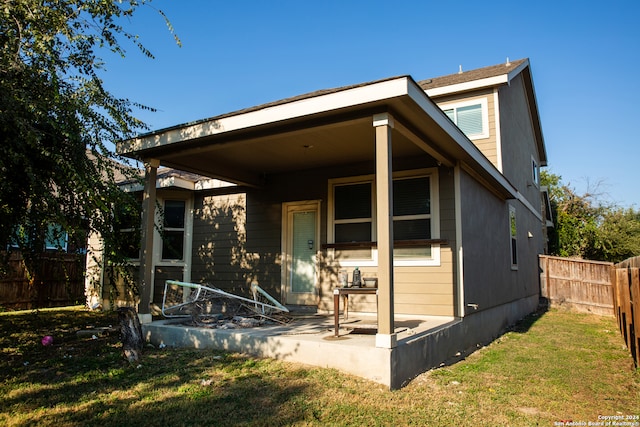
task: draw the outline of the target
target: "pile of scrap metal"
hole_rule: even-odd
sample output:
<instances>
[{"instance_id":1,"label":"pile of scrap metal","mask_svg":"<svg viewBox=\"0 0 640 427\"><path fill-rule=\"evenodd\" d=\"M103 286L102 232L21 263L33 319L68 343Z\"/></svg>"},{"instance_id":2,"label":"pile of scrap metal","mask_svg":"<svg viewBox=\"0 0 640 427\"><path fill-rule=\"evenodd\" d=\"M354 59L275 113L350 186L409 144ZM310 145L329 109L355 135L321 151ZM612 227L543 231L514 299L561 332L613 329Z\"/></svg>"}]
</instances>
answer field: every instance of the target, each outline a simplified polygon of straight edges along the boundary
<instances>
[{"instance_id":1,"label":"pile of scrap metal","mask_svg":"<svg viewBox=\"0 0 640 427\"><path fill-rule=\"evenodd\" d=\"M287 323L292 320L287 314L289 310L255 283L251 284L252 299L239 296L226 292L214 287L199 284L168 280L165 284L162 306L162 315L168 318L182 318L197 326L222 329L243 328L260 326L266 323Z\"/></svg>"}]
</instances>

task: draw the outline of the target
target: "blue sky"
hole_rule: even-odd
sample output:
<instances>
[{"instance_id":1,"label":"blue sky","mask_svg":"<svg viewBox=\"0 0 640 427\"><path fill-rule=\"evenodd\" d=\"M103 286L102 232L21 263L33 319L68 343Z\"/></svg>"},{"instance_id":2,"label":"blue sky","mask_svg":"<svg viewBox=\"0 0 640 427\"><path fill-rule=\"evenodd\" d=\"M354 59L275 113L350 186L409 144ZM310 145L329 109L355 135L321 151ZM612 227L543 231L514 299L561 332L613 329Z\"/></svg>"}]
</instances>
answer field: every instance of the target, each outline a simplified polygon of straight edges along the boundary
<instances>
[{"instance_id":1,"label":"blue sky","mask_svg":"<svg viewBox=\"0 0 640 427\"><path fill-rule=\"evenodd\" d=\"M274 1L155 0L125 24L156 57L150 60L129 46L127 58L106 57L105 85L113 94L159 109L155 114L143 111L138 115L155 130L309 92L407 74L418 80L457 72L460 65L468 70L526 57L530 59L549 162L549 169L581 194L590 191L600 193L599 200L640 210L640 138L634 127L640 120L638 71L640 64L640 2L634 0L601 2L561 0L515 1L380 1L374 0ZM178 48L156 8L166 13L183 45Z\"/></svg>"}]
</instances>

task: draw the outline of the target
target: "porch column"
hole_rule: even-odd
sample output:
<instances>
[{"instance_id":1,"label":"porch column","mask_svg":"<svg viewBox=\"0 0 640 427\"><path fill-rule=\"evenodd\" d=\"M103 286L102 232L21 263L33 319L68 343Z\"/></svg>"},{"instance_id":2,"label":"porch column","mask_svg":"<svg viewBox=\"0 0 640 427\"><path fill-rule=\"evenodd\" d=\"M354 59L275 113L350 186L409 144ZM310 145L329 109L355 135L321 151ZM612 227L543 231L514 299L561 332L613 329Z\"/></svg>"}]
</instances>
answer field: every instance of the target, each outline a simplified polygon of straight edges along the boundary
<instances>
[{"instance_id":1,"label":"porch column","mask_svg":"<svg viewBox=\"0 0 640 427\"><path fill-rule=\"evenodd\" d=\"M150 311L150 306L153 289L153 244L156 195L157 170L159 166L159 159L148 159L144 161L145 171L145 180L142 205L141 249L140 264L140 286L139 290L140 298L140 302L138 308L138 313L141 323L150 323L152 319Z\"/></svg>"},{"instance_id":2,"label":"porch column","mask_svg":"<svg viewBox=\"0 0 640 427\"><path fill-rule=\"evenodd\" d=\"M377 213L376 217L377 231L378 271L378 332L376 336L376 347L393 348L398 344L394 326L394 299L393 248L392 165L392 139L391 134L393 126L393 117L387 113L373 115L376 139L376 168L375 172L376 180L376 191Z\"/></svg>"}]
</instances>

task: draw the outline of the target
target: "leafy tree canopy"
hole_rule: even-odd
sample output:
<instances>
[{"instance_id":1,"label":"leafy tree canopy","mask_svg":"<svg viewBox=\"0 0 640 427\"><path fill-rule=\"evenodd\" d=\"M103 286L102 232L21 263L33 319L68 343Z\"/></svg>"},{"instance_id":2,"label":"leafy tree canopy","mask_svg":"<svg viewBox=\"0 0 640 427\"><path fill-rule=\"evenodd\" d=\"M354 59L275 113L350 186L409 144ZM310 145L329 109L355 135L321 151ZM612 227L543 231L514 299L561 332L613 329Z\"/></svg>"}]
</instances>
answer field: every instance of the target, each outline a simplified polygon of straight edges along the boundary
<instances>
[{"instance_id":1,"label":"leafy tree canopy","mask_svg":"<svg viewBox=\"0 0 640 427\"><path fill-rule=\"evenodd\" d=\"M125 56L125 45L131 44L148 57L152 57L135 35L120 25L140 7L148 4L151 0L0 0L0 177L0 243L19 247L26 259L35 260L44 248L44 239L55 240L51 233L67 232L70 240L82 241L88 232L97 232L103 236L107 249L106 254L117 262L119 251L108 249L120 246L113 224L120 212L131 214L139 203L118 188L117 181L127 177L135 178L137 170L123 164L112 148L114 142L134 136L147 127L133 115L142 105L114 96L104 89L99 73L103 65L99 53L113 52Z\"/></svg>"},{"instance_id":2,"label":"leafy tree canopy","mask_svg":"<svg viewBox=\"0 0 640 427\"><path fill-rule=\"evenodd\" d=\"M604 203L597 193L588 192L582 195L577 194L575 190L562 182L562 178L558 175L543 171L541 175L541 182L548 189L555 226L549 233L549 250L552 255L615 262L619 262L627 258L640 255L640 212L632 208L622 208L613 204Z\"/></svg>"}]
</instances>

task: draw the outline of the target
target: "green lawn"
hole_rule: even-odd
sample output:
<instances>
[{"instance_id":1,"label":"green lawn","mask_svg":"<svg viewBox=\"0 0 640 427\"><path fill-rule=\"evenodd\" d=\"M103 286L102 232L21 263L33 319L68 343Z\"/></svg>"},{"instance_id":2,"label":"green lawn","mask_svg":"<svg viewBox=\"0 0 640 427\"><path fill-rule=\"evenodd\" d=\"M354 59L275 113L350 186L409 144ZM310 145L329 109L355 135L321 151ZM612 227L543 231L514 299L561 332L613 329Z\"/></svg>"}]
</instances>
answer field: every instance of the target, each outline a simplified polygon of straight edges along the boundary
<instances>
[{"instance_id":1,"label":"green lawn","mask_svg":"<svg viewBox=\"0 0 640 427\"><path fill-rule=\"evenodd\" d=\"M620 421L640 422L640 406L640 373L636 370L617 330L614 319L555 310L530 316L495 342L454 365L422 374L400 391L389 391L381 385L335 371L221 352L146 348L141 366L130 366L122 360L118 331L97 336L78 336L77 330L117 325L115 313L93 313L77 308L0 314L0 425L113 426L133 425L166 426L308 425L525 426L533 425L552 426L563 421L594 423L602 416L631 417ZM53 345L43 346L40 340L45 334L54 336Z\"/></svg>"}]
</instances>

